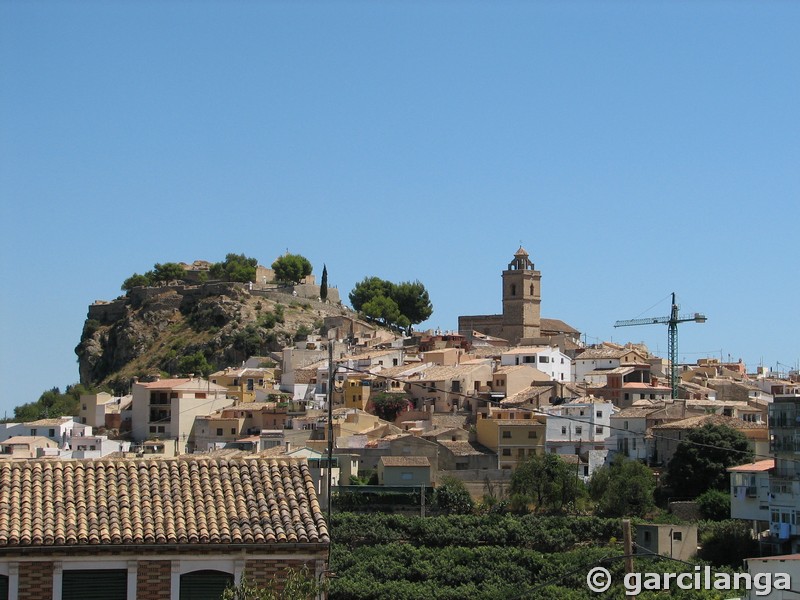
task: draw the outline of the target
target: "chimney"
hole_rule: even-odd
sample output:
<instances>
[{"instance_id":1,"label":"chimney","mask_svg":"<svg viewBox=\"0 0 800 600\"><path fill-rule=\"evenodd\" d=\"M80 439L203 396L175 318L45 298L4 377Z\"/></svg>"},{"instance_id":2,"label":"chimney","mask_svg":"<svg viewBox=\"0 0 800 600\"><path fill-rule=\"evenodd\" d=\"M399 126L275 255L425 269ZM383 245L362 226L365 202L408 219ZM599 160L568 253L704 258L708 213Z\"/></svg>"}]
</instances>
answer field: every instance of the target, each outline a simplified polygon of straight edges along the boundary
<instances>
[{"instance_id":1,"label":"chimney","mask_svg":"<svg viewBox=\"0 0 800 600\"><path fill-rule=\"evenodd\" d=\"M285 453L287 453L287 454L291 452L291 443L290 441L286 441L285 444Z\"/></svg>"}]
</instances>

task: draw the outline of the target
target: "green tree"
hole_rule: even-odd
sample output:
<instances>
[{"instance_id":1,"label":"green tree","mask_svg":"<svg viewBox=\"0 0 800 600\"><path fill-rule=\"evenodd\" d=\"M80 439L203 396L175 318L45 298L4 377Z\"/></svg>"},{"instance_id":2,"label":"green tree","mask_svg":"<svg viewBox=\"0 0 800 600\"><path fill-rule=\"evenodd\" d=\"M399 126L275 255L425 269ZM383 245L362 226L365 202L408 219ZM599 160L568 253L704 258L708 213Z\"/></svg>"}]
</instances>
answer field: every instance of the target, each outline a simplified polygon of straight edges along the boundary
<instances>
[{"instance_id":1,"label":"green tree","mask_svg":"<svg viewBox=\"0 0 800 600\"><path fill-rule=\"evenodd\" d=\"M328 278L327 269L325 264L323 264L323 269L321 278L320 291L320 300L324 302L327 300L328 294Z\"/></svg>"},{"instance_id":2,"label":"green tree","mask_svg":"<svg viewBox=\"0 0 800 600\"><path fill-rule=\"evenodd\" d=\"M192 354L184 356L178 361L178 369L180 373L185 374L193 373L205 376L209 375L213 370L213 366L209 364L205 356L202 351L199 350Z\"/></svg>"},{"instance_id":3,"label":"green tree","mask_svg":"<svg viewBox=\"0 0 800 600\"><path fill-rule=\"evenodd\" d=\"M325 590L326 586L317 581L308 567L304 565L301 569L290 569L282 581L274 576L267 585L262 587L244 577L238 585L228 587L223 593L221 600L314 600Z\"/></svg>"},{"instance_id":4,"label":"green tree","mask_svg":"<svg viewBox=\"0 0 800 600\"><path fill-rule=\"evenodd\" d=\"M422 283L418 281L412 282L403 282L394 287L392 296L399 308L401 314L407 318L410 324L408 327L410 335L410 325L416 324L425 321L431 316L433 309L428 292Z\"/></svg>"},{"instance_id":5,"label":"green tree","mask_svg":"<svg viewBox=\"0 0 800 600\"><path fill-rule=\"evenodd\" d=\"M349 295L350 302L354 310L361 312L364 304L378 296L391 297L393 285L389 282L374 276L372 277L365 277L361 282L357 283Z\"/></svg>"},{"instance_id":6,"label":"green tree","mask_svg":"<svg viewBox=\"0 0 800 600\"><path fill-rule=\"evenodd\" d=\"M155 282L164 282L184 279L185 275L185 269L180 264L172 262L167 263L156 263L152 272L152 277Z\"/></svg>"},{"instance_id":7,"label":"green tree","mask_svg":"<svg viewBox=\"0 0 800 600\"><path fill-rule=\"evenodd\" d=\"M362 312L372 320L381 322L385 325L389 326L396 322L400 318L401 314L395 301L384 296L376 296L362 306Z\"/></svg>"},{"instance_id":8,"label":"green tree","mask_svg":"<svg viewBox=\"0 0 800 600\"><path fill-rule=\"evenodd\" d=\"M385 421L393 422L399 414L409 408L410 404L408 397L404 394L380 392L370 396L370 401L374 414Z\"/></svg>"},{"instance_id":9,"label":"green tree","mask_svg":"<svg viewBox=\"0 0 800 600\"><path fill-rule=\"evenodd\" d=\"M243 254L228 253L224 261L215 263L210 267L209 272L212 278L226 281L241 282L249 282L255 280L258 263L257 259L248 257Z\"/></svg>"},{"instance_id":10,"label":"green tree","mask_svg":"<svg viewBox=\"0 0 800 600\"><path fill-rule=\"evenodd\" d=\"M726 468L752 461L753 454L749 447L747 438L740 432L724 425L707 424L702 427L690 431L684 440L679 443L673 456L668 465L664 484L676 495L691 497L696 497L709 489L716 489L724 491L729 489L729 475Z\"/></svg>"},{"instance_id":11,"label":"green tree","mask_svg":"<svg viewBox=\"0 0 800 600\"><path fill-rule=\"evenodd\" d=\"M621 455L617 455L612 463L595 471L589 483L589 493L591 497L597 504L597 514L604 517L611 517L634 516L643 517L655 508L654 495L656 480L652 471L641 462L627 459Z\"/></svg>"},{"instance_id":12,"label":"green tree","mask_svg":"<svg viewBox=\"0 0 800 600\"><path fill-rule=\"evenodd\" d=\"M697 502L700 513L703 519L717 521L721 521L730 519L731 513L730 514L731 496L729 491L725 491L713 489L709 489L697 497Z\"/></svg>"},{"instance_id":13,"label":"green tree","mask_svg":"<svg viewBox=\"0 0 800 600\"><path fill-rule=\"evenodd\" d=\"M759 555L758 541L754 541L749 522L734 520L728 520L713 523L704 530L700 537L700 549L698 553L698 558L709 562L718 567L727 566L736 569L741 568L743 559Z\"/></svg>"},{"instance_id":14,"label":"green tree","mask_svg":"<svg viewBox=\"0 0 800 600\"><path fill-rule=\"evenodd\" d=\"M312 265L306 258L300 255L287 253L274 261L272 265L277 280L286 283L297 284L304 278L312 273Z\"/></svg>"},{"instance_id":15,"label":"green tree","mask_svg":"<svg viewBox=\"0 0 800 600\"><path fill-rule=\"evenodd\" d=\"M472 512L474 508L474 502L463 481L455 477L446 475L440 479L434 493L434 507L449 514L468 514Z\"/></svg>"},{"instance_id":16,"label":"green tree","mask_svg":"<svg viewBox=\"0 0 800 600\"><path fill-rule=\"evenodd\" d=\"M367 317L381 322L386 325L401 328L409 334L413 325L428 320L433 310L428 293L423 284L418 281L395 284L373 276L366 277L353 288L349 295L350 302L355 310L364 313Z\"/></svg>"},{"instance_id":17,"label":"green tree","mask_svg":"<svg viewBox=\"0 0 800 600\"><path fill-rule=\"evenodd\" d=\"M57 386L42 393L36 402L23 404L14 408L14 420L18 422L26 422L46 418L57 418L63 416L77 416L80 406L80 396L84 394L93 393L94 389L80 384L76 384L67 387L63 394Z\"/></svg>"},{"instance_id":18,"label":"green tree","mask_svg":"<svg viewBox=\"0 0 800 600\"><path fill-rule=\"evenodd\" d=\"M125 280L120 288L125 291L128 291L135 287L145 287L150 286L154 283L151 278L148 274L143 275L141 274L135 273Z\"/></svg>"},{"instance_id":19,"label":"green tree","mask_svg":"<svg viewBox=\"0 0 800 600\"><path fill-rule=\"evenodd\" d=\"M511 486L512 497L517 494L529 497L534 501L539 510L556 510L561 511L570 504L575 502L586 494L585 486L578 478L574 468L557 455L552 453L535 454L527 458L519 464L512 475Z\"/></svg>"}]
</instances>

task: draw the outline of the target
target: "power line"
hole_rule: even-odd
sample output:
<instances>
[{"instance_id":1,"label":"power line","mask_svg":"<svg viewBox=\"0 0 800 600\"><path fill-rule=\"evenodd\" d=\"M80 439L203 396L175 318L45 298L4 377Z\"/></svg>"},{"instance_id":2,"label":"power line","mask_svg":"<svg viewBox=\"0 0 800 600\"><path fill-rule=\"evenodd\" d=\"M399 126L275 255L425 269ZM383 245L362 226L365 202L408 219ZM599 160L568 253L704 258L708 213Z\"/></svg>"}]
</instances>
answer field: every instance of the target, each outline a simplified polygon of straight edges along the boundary
<instances>
[{"instance_id":1,"label":"power line","mask_svg":"<svg viewBox=\"0 0 800 600\"><path fill-rule=\"evenodd\" d=\"M478 398L461 392L449 391L426 385L421 383L386 375L343 365L337 365L340 368L362 374L370 375L388 380L419 387L429 391L442 393L471 400L479 399L491 404L496 404L502 408L501 401L488 398ZM652 433L651 437L664 440L684 442L700 447L739 453L751 453L748 451L736 450L722 446L697 442L690 440L676 440L668 436ZM548 411L523 407L514 407L514 411L524 411L546 416L551 416ZM562 415L552 415L564 420L585 424L586 422L578 418ZM602 425L612 431L630 433L630 430L610 425ZM773 459L773 455L765 455L752 452L754 458ZM800 459L785 459L795 463L800 463ZM578 383L576 387L582 387Z\"/></svg>"}]
</instances>

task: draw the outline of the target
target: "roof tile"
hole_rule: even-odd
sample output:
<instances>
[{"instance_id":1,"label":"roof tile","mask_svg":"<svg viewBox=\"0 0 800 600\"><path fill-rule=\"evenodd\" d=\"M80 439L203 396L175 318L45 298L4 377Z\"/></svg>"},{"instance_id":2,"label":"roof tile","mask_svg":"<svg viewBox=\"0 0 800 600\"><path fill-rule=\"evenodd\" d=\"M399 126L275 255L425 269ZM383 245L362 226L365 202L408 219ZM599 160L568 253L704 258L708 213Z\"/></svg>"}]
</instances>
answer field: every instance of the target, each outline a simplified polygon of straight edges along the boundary
<instances>
[{"instance_id":1,"label":"roof tile","mask_svg":"<svg viewBox=\"0 0 800 600\"><path fill-rule=\"evenodd\" d=\"M191 458L163 460L43 461L25 461L0 463L0 547L28 546L126 544L207 544L301 542L327 543L329 535L306 461L290 459L240 458L228 460Z\"/></svg>"}]
</instances>

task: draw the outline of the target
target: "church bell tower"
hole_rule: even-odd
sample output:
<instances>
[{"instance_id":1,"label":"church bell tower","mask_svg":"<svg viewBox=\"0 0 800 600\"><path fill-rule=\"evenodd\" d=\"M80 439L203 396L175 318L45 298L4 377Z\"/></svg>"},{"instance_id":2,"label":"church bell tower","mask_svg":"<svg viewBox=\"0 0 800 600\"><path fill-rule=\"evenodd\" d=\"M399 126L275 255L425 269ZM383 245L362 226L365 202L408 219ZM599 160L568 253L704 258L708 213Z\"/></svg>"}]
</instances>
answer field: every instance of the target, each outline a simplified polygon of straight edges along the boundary
<instances>
[{"instance_id":1,"label":"church bell tower","mask_svg":"<svg viewBox=\"0 0 800 600\"><path fill-rule=\"evenodd\" d=\"M502 337L509 340L511 344L518 345L521 339L540 337L541 272L535 270L534 265L525 249L520 246L508 267L502 274L503 294Z\"/></svg>"}]
</instances>

